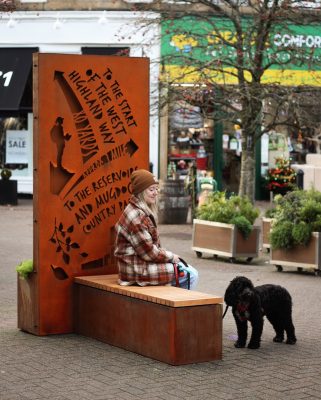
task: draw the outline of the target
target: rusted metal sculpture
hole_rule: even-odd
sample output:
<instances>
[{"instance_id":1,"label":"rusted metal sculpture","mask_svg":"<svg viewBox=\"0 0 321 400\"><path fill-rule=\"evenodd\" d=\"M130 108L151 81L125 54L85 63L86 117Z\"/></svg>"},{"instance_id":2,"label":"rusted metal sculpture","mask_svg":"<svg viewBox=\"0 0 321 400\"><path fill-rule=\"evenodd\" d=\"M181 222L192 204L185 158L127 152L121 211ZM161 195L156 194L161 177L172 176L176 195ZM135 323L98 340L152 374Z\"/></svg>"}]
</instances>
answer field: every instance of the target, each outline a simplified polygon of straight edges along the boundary
<instances>
[{"instance_id":1,"label":"rusted metal sculpture","mask_svg":"<svg viewBox=\"0 0 321 400\"><path fill-rule=\"evenodd\" d=\"M18 303L18 324L21 329L40 335L73 332L72 282L75 276L110 274L117 272L113 254L113 228L130 195L129 177L135 168L148 168L149 128L149 60L145 58L48 54L34 54L34 76L34 259L35 271L27 281L19 280Z\"/></svg>"}]
</instances>

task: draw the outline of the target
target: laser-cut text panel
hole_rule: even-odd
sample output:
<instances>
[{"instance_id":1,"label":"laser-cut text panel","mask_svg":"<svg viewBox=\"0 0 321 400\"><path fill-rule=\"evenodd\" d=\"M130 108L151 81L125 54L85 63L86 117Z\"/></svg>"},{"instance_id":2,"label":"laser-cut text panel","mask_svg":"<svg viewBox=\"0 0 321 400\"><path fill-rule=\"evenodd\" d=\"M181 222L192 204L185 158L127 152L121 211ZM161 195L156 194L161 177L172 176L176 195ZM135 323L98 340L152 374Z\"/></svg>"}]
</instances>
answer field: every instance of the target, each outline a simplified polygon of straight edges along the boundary
<instances>
[{"instance_id":1,"label":"laser-cut text panel","mask_svg":"<svg viewBox=\"0 0 321 400\"><path fill-rule=\"evenodd\" d=\"M39 315L39 334L72 332L72 285L74 276L116 273L116 266L113 256L114 226L120 214L126 205L130 195L130 175L135 168L148 168L149 124L149 60L145 58L46 54L35 54L34 59L34 164L35 168L34 183L34 259L37 272L37 292Z\"/></svg>"}]
</instances>

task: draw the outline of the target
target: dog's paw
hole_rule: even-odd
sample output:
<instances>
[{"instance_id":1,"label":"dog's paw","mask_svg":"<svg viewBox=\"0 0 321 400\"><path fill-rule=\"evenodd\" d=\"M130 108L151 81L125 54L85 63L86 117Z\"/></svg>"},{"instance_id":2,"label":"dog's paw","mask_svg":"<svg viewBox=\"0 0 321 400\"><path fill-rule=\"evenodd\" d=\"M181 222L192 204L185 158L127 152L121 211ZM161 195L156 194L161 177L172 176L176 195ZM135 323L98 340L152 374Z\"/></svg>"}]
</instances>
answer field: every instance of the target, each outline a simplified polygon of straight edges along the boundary
<instances>
[{"instance_id":1,"label":"dog's paw","mask_svg":"<svg viewBox=\"0 0 321 400\"><path fill-rule=\"evenodd\" d=\"M273 338L273 342L280 343L282 343L284 339L284 337L280 336L276 336Z\"/></svg>"},{"instance_id":2,"label":"dog's paw","mask_svg":"<svg viewBox=\"0 0 321 400\"><path fill-rule=\"evenodd\" d=\"M260 347L260 343L251 343L251 342L248 344L248 348L251 349L258 349Z\"/></svg>"},{"instance_id":3,"label":"dog's paw","mask_svg":"<svg viewBox=\"0 0 321 400\"><path fill-rule=\"evenodd\" d=\"M244 348L245 347L245 343L235 342L234 345L236 348Z\"/></svg>"},{"instance_id":4,"label":"dog's paw","mask_svg":"<svg viewBox=\"0 0 321 400\"><path fill-rule=\"evenodd\" d=\"M289 338L286 340L286 344L294 345L296 343L297 339L295 338Z\"/></svg>"}]
</instances>

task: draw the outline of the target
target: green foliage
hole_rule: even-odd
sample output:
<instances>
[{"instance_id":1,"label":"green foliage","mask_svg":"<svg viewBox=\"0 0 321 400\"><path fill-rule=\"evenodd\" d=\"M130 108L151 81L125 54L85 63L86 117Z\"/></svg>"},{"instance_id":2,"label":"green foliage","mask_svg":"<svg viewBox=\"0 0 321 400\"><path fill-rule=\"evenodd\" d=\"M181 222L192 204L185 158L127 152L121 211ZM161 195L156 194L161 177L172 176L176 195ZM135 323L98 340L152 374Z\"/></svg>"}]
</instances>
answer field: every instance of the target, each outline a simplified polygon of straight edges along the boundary
<instances>
[{"instance_id":1,"label":"green foliage","mask_svg":"<svg viewBox=\"0 0 321 400\"><path fill-rule=\"evenodd\" d=\"M275 214L276 211L275 208L270 208L266 210L265 213L265 217L268 218L273 218Z\"/></svg>"},{"instance_id":2,"label":"green foliage","mask_svg":"<svg viewBox=\"0 0 321 400\"><path fill-rule=\"evenodd\" d=\"M16 271L18 272L19 276L23 278L24 279L28 278L29 274L33 271L33 260L28 259L30 260L25 260L20 263L20 264L16 266Z\"/></svg>"},{"instance_id":3,"label":"green foliage","mask_svg":"<svg viewBox=\"0 0 321 400\"><path fill-rule=\"evenodd\" d=\"M314 222L316 217L316 215L321 215L321 203L317 202L313 199L307 199L301 212L301 217L303 221L310 222Z\"/></svg>"},{"instance_id":4,"label":"green foliage","mask_svg":"<svg viewBox=\"0 0 321 400\"><path fill-rule=\"evenodd\" d=\"M321 232L321 215L317 220L311 223L311 228L312 232Z\"/></svg>"},{"instance_id":5,"label":"green foliage","mask_svg":"<svg viewBox=\"0 0 321 400\"><path fill-rule=\"evenodd\" d=\"M253 226L249 221L248 219L241 215L234 217L231 221L232 224L235 224L238 229L242 232L243 236L247 239L252 231L253 227Z\"/></svg>"},{"instance_id":6,"label":"green foliage","mask_svg":"<svg viewBox=\"0 0 321 400\"><path fill-rule=\"evenodd\" d=\"M226 198L226 192L215 192L210 194L205 203L196 209L196 215L198 219L231 224L235 224L246 238L252 230L252 226L259 213L258 209L254 207L247 197L243 197L234 195L229 198Z\"/></svg>"},{"instance_id":7,"label":"green foliage","mask_svg":"<svg viewBox=\"0 0 321 400\"><path fill-rule=\"evenodd\" d=\"M307 191L303 190L296 190L289 192L284 196L276 196L275 199L276 206L273 215L273 219L272 230L270 236L270 240L272 249L283 248L290 248L296 245L305 245L309 242L312 232L321 232L321 193L313 189Z\"/></svg>"},{"instance_id":8,"label":"green foliage","mask_svg":"<svg viewBox=\"0 0 321 400\"><path fill-rule=\"evenodd\" d=\"M295 245L302 244L306 245L309 241L311 236L312 231L311 229L311 225L307 224L306 222L300 221L299 224L293 226L292 231L292 233L293 241Z\"/></svg>"},{"instance_id":9,"label":"green foliage","mask_svg":"<svg viewBox=\"0 0 321 400\"><path fill-rule=\"evenodd\" d=\"M274 225L270 237L270 241L272 248L272 249L279 248L291 248L293 245L293 241L292 234L293 224L289 221L284 221L284 223Z\"/></svg>"}]
</instances>

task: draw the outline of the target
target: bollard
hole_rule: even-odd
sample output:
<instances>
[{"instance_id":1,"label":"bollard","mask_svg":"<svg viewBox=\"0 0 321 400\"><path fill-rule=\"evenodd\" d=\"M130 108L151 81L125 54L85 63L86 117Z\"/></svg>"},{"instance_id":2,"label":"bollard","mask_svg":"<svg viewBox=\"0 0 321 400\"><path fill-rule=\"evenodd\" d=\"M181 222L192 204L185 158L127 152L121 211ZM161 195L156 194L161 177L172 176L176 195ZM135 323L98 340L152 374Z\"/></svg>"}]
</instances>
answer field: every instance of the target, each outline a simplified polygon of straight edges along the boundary
<instances>
[{"instance_id":1,"label":"bollard","mask_svg":"<svg viewBox=\"0 0 321 400\"><path fill-rule=\"evenodd\" d=\"M303 189L304 177L304 171L300 169L297 171L296 180L296 184L299 189Z\"/></svg>"}]
</instances>

